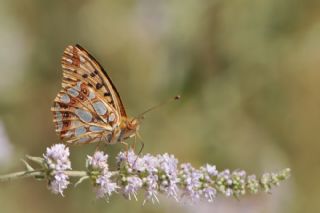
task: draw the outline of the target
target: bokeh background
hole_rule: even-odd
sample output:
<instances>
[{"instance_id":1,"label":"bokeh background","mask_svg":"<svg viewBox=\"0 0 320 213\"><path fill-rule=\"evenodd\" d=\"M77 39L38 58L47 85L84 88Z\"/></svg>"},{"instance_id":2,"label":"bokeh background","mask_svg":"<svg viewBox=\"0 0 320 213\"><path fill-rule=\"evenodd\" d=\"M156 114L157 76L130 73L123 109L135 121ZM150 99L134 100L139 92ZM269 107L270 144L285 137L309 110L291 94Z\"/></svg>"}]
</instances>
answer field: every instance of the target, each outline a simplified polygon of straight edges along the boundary
<instances>
[{"instance_id":1,"label":"bokeh background","mask_svg":"<svg viewBox=\"0 0 320 213\"><path fill-rule=\"evenodd\" d=\"M233 169L240 168L255 174L289 167L293 169L292 178L273 191L273 195L248 196L239 200L219 198L213 203L194 206L183 206L160 196L161 204L141 206L142 201L127 201L119 195L113 196L109 203L95 199L89 183L67 189L64 198L51 194L44 183L28 179L0 184L0 212L48 212L182 212L320 212L319 180L320 176L319 138L320 118L320 1L312 0L235 0L231 1L217 0L138 0L134 1L78 0L59 1L39 0L22 1L14 0L0 0L0 174L23 169L20 159L26 154L40 156L49 145L60 142L55 134L50 109L53 99L60 88L62 74L60 60L64 48L69 44L79 43L90 51L106 69L117 87L129 114L134 116L148 107L177 94L182 94L181 102L172 103L149 114L142 125L141 132L146 145L144 151L153 154L168 152L173 154L182 162L191 162L195 167L207 163L215 164L220 169L228 168ZM93 152L95 145L71 147L73 168L78 169L83 168L85 156ZM117 145L106 148L113 157L123 147Z\"/></svg>"}]
</instances>

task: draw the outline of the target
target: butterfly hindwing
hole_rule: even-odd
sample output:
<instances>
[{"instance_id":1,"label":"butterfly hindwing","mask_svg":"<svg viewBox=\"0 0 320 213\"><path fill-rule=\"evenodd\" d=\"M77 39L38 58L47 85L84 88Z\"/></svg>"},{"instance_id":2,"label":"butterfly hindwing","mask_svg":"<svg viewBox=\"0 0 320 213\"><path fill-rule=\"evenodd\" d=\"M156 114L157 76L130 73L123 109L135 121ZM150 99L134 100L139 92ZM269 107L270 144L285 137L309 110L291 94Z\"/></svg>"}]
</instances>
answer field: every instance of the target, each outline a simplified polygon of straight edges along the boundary
<instances>
[{"instance_id":1,"label":"butterfly hindwing","mask_svg":"<svg viewBox=\"0 0 320 213\"><path fill-rule=\"evenodd\" d=\"M79 142L82 143L87 142L85 143L95 142L95 139L100 139L97 137L107 137L108 133L112 132L113 128L119 120L114 111L113 113L113 108L107 104L97 96L96 97L92 89L86 86L85 82L79 82L72 87L66 87L60 91L55 99L52 110L54 113L54 121L56 125L56 131L60 134L61 139L69 143Z\"/></svg>"}]
</instances>

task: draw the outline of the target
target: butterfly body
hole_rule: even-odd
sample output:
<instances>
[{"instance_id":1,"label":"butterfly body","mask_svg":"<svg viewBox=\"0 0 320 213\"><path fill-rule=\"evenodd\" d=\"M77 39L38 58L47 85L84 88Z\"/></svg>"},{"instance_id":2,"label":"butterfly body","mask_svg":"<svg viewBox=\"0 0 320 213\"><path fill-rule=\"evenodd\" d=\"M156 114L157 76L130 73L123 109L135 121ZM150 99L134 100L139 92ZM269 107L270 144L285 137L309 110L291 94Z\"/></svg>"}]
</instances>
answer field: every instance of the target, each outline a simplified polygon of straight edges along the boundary
<instances>
[{"instance_id":1,"label":"butterfly body","mask_svg":"<svg viewBox=\"0 0 320 213\"><path fill-rule=\"evenodd\" d=\"M134 136L139 127L139 119L129 119L126 113L118 92L107 74L100 64L83 48L80 45L70 46L65 49L62 59L63 78L62 85L62 89L55 98L52 109L56 131L62 140L68 143L76 144L83 143L91 143L100 141L104 141L109 144L117 143Z\"/></svg>"}]
</instances>

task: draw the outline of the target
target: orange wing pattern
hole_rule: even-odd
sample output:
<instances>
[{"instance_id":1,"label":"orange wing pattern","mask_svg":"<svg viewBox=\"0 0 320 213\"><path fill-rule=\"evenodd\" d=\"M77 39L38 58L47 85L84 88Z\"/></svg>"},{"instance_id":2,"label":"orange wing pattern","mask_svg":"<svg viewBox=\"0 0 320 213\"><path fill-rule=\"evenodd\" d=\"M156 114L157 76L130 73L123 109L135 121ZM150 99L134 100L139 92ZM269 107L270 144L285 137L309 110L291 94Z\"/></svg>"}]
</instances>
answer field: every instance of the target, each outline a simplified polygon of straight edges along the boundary
<instances>
[{"instance_id":1,"label":"orange wing pattern","mask_svg":"<svg viewBox=\"0 0 320 213\"><path fill-rule=\"evenodd\" d=\"M100 64L83 48L79 45L69 46L65 49L61 62L62 64L63 74L62 89L56 97L52 108L56 130L62 140L68 143L90 143L104 140L111 141L115 128L119 127L122 118L127 116L119 95L111 80Z\"/></svg>"}]
</instances>

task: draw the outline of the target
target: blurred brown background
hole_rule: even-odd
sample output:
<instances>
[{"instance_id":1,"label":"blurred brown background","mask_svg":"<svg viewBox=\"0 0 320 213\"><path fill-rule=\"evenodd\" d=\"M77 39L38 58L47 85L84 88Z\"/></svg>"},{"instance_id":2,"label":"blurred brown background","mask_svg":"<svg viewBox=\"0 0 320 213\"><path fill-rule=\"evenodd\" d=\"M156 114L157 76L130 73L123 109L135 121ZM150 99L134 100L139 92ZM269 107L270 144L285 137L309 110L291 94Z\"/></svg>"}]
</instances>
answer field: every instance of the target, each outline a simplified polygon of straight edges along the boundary
<instances>
[{"instance_id":1,"label":"blurred brown background","mask_svg":"<svg viewBox=\"0 0 320 213\"><path fill-rule=\"evenodd\" d=\"M166 152L172 153L182 162L190 162L196 167L208 162L217 165L218 169L228 168L232 169L241 168L251 173L260 174L265 171L271 171L289 167L293 170L292 178L273 191L273 195L248 196L239 201L220 198L211 205L184 206L160 197L161 204L141 206L142 201L127 201L119 195L113 196L109 203L95 200L89 183L83 184L77 188L69 187L64 198L51 194L46 188L45 183L28 179L0 184L0 212L56 212L217 212L320 212L319 192L320 164L319 150L320 106L320 1L310 0L237 0L230 1L216 0L187 0L183 1L149 0L124 1L86 0L53 1L45 0L17 1L0 0L0 174L23 169L20 160L26 154L40 156L49 145L60 142L55 134L50 109L53 99L60 88L62 74L60 60L64 48L69 44L79 43L90 51L106 69L117 87L129 114L136 115L148 107L176 94L182 94L182 101L168 105L149 114L143 124L140 132L146 144L144 151L154 154ZM74 169L83 168L85 156L92 153L95 145L71 148ZM118 145L106 148L113 155L118 152L122 147Z\"/></svg>"}]
</instances>

